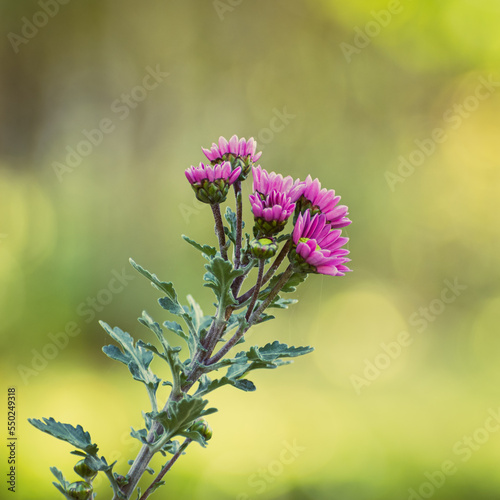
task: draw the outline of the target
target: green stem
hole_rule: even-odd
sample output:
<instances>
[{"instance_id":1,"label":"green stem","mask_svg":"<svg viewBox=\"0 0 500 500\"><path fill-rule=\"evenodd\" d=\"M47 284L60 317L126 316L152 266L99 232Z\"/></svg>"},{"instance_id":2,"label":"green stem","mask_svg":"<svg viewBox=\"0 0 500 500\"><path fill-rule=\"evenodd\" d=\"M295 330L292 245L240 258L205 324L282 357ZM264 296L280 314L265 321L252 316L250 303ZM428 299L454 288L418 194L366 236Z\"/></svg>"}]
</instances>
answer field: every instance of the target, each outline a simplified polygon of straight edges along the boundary
<instances>
[{"instance_id":1,"label":"green stem","mask_svg":"<svg viewBox=\"0 0 500 500\"><path fill-rule=\"evenodd\" d=\"M291 237L285 244L280 252L264 276L261 286L265 285L271 278L279 267L291 248L292 242ZM238 304L242 304L245 302L253 295L255 286L253 287L240 297L236 300L240 303Z\"/></svg>"},{"instance_id":2,"label":"green stem","mask_svg":"<svg viewBox=\"0 0 500 500\"><path fill-rule=\"evenodd\" d=\"M294 271L291 263L287 268L280 277L278 281L269 294L263 302L250 318L250 323L257 321L260 315L271 303L276 296L292 275Z\"/></svg>"},{"instance_id":3,"label":"green stem","mask_svg":"<svg viewBox=\"0 0 500 500\"><path fill-rule=\"evenodd\" d=\"M234 265L235 269L239 269L241 262L241 257L242 235L242 213L243 207L242 202L241 181L237 180L234 184L234 190L236 201L236 212L237 220L236 233L235 252Z\"/></svg>"},{"instance_id":4,"label":"green stem","mask_svg":"<svg viewBox=\"0 0 500 500\"><path fill-rule=\"evenodd\" d=\"M239 341L252 325L256 323L262 313L269 305L294 272L291 263L284 272L265 300L259 307L259 308L252 313L246 325L242 325L230 340L229 339L219 351L206 361L206 365L209 366L216 363L225 356L234 345Z\"/></svg>"},{"instance_id":5,"label":"green stem","mask_svg":"<svg viewBox=\"0 0 500 500\"><path fill-rule=\"evenodd\" d=\"M140 498L140 500L146 500L156 488L157 483L159 483L165 475L172 467L177 460L182 454L183 452L192 441L190 438L186 438L186 439L166 465L165 465L157 476L145 492Z\"/></svg>"},{"instance_id":6,"label":"green stem","mask_svg":"<svg viewBox=\"0 0 500 500\"><path fill-rule=\"evenodd\" d=\"M250 303L247 310L246 316L246 320L248 321L255 305L257 301L262 284L265 264L265 259L261 259L259 262L258 275L256 283L254 287L254 292Z\"/></svg>"},{"instance_id":7,"label":"green stem","mask_svg":"<svg viewBox=\"0 0 500 500\"><path fill-rule=\"evenodd\" d=\"M228 260L227 255L225 236L224 230L220 208L220 204L212 204L211 206L214 217L215 223L215 230L218 238L221 255L225 260Z\"/></svg>"}]
</instances>

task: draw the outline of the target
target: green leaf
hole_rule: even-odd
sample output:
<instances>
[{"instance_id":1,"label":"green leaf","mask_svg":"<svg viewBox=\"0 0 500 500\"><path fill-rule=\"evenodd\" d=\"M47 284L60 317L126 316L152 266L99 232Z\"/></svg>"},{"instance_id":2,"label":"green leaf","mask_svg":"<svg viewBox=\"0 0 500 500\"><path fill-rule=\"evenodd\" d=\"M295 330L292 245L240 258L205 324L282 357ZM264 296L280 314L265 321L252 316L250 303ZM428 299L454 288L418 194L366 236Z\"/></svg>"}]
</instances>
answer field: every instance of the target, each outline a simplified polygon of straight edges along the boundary
<instances>
[{"instance_id":1,"label":"green leaf","mask_svg":"<svg viewBox=\"0 0 500 500\"><path fill-rule=\"evenodd\" d=\"M250 348L248 352L239 352L234 359L234 363L228 369L226 376L232 379L241 378L249 372L256 369L272 369L291 363L291 361L284 361L280 358L290 358L300 356L314 351L312 347L290 347L275 340L272 344L268 344L260 348L256 346Z\"/></svg>"},{"instance_id":2,"label":"green leaf","mask_svg":"<svg viewBox=\"0 0 500 500\"><path fill-rule=\"evenodd\" d=\"M308 346L304 347L300 347L288 346L279 342L280 341L275 341L272 343L267 343L264 347L258 348L258 354L261 359L269 360L273 360L279 358L287 358L296 357L307 354L313 351L315 348Z\"/></svg>"},{"instance_id":3,"label":"green leaf","mask_svg":"<svg viewBox=\"0 0 500 500\"><path fill-rule=\"evenodd\" d=\"M236 245L237 221L237 216L235 212L228 206L224 215L224 217L228 223L230 228L224 226L224 231L229 240L235 245ZM245 226L244 221L242 221L242 229Z\"/></svg>"},{"instance_id":4,"label":"green leaf","mask_svg":"<svg viewBox=\"0 0 500 500\"><path fill-rule=\"evenodd\" d=\"M167 411L163 411L152 415L152 419L160 423L163 427L165 431L165 435L170 438L187 429L192 422L197 419L213 413L218 410L214 408L205 409L208 401L201 398L184 394L182 399L170 402Z\"/></svg>"},{"instance_id":5,"label":"green leaf","mask_svg":"<svg viewBox=\"0 0 500 500\"><path fill-rule=\"evenodd\" d=\"M172 321L165 321L163 324L166 328L180 337L184 340L188 342L189 338L185 333L182 327L179 323Z\"/></svg>"},{"instance_id":6,"label":"green leaf","mask_svg":"<svg viewBox=\"0 0 500 500\"><path fill-rule=\"evenodd\" d=\"M294 292L299 285L304 282L307 277L307 273L293 273L285 284L281 289L280 293L290 293ZM259 295L259 299L263 299L268 296L270 292L281 277L283 273L281 273L272 277L268 285L265 289L261 291Z\"/></svg>"},{"instance_id":7,"label":"green leaf","mask_svg":"<svg viewBox=\"0 0 500 500\"><path fill-rule=\"evenodd\" d=\"M202 245L191 239L185 235L182 235L182 238L188 243L201 252L207 257L214 257L217 253L217 249L214 247L207 245Z\"/></svg>"},{"instance_id":8,"label":"green leaf","mask_svg":"<svg viewBox=\"0 0 500 500\"><path fill-rule=\"evenodd\" d=\"M105 472L111 471L116 463L116 461L109 465L104 457L91 456L89 454L85 459L85 463L92 469L96 471L100 471Z\"/></svg>"},{"instance_id":9,"label":"green leaf","mask_svg":"<svg viewBox=\"0 0 500 500\"><path fill-rule=\"evenodd\" d=\"M43 418L43 422L37 419L28 419L29 423L38 429L56 438L67 442L73 446L82 450L89 454L94 455L97 453L98 449L97 445L92 443L90 434L83 429L80 425L74 427L70 424L61 423L56 421L52 418Z\"/></svg>"},{"instance_id":10,"label":"green leaf","mask_svg":"<svg viewBox=\"0 0 500 500\"><path fill-rule=\"evenodd\" d=\"M140 345L134 345L134 339L128 333L123 331L119 327L112 328L104 322L100 321L101 325L105 330L123 349L122 351L113 345L104 346L102 349L107 356L123 363L127 365L134 379L144 383L147 386L155 391L158 387L160 380L151 370L149 366L153 358L152 352L145 349Z\"/></svg>"},{"instance_id":11,"label":"green leaf","mask_svg":"<svg viewBox=\"0 0 500 500\"><path fill-rule=\"evenodd\" d=\"M211 380L205 375L199 379L199 386L195 394L197 396L206 395L206 394L226 385L229 385L246 392L251 392L256 390L255 385L250 380L244 379L236 379L225 376L219 379Z\"/></svg>"},{"instance_id":12,"label":"green leaf","mask_svg":"<svg viewBox=\"0 0 500 500\"><path fill-rule=\"evenodd\" d=\"M205 285L213 290L217 298L219 309L223 310L228 306L236 303L231 290L231 286L235 278L242 275L245 271L242 269L235 270L231 262L227 261L220 257L215 257L211 262L205 265L207 272L204 276Z\"/></svg>"},{"instance_id":13,"label":"green leaf","mask_svg":"<svg viewBox=\"0 0 500 500\"><path fill-rule=\"evenodd\" d=\"M154 286L161 291L163 291L170 298L174 301L177 301L177 296L172 282L164 282L159 279L156 275L151 273L136 263L133 259L129 259L129 261L134 268L141 274L147 278L152 284Z\"/></svg>"},{"instance_id":14,"label":"green leaf","mask_svg":"<svg viewBox=\"0 0 500 500\"><path fill-rule=\"evenodd\" d=\"M198 333L202 323L204 319L203 311L198 303L194 299L191 295L187 295L187 299L190 306L190 309L185 308L185 313L190 315L193 325Z\"/></svg>"},{"instance_id":15,"label":"green leaf","mask_svg":"<svg viewBox=\"0 0 500 500\"><path fill-rule=\"evenodd\" d=\"M298 302L298 300L294 299L287 299L281 298L278 294L268 307L271 308L288 309L289 306L294 304Z\"/></svg>"}]
</instances>

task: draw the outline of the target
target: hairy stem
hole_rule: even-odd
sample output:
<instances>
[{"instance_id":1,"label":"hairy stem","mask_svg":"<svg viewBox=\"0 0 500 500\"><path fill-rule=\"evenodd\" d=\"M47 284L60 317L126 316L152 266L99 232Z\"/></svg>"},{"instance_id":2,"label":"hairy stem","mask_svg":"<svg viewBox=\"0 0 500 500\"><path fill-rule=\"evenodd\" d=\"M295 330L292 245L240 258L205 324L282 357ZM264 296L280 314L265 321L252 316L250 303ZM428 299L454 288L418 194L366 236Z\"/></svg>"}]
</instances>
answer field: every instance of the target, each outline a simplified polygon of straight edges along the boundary
<instances>
[{"instance_id":1,"label":"hairy stem","mask_svg":"<svg viewBox=\"0 0 500 500\"><path fill-rule=\"evenodd\" d=\"M250 323L257 321L261 313L268 307L279 292L286 283L293 273L293 268L291 263L283 273L276 284L261 305L254 312L250 318Z\"/></svg>"},{"instance_id":2,"label":"hairy stem","mask_svg":"<svg viewBox=\"0 0 500 500\"><path fill-rule=\"evenodd\" d=\"M211 206L214 217L215 223L215 231L218 238L221 255L227 261L227 253L225 237L224 229L220 209L220 204L212 204Z\"/></svg>"},{"instance_id":3,"label":"hairy stem","mask_svg":"<svg viewBox=\"0 0 500 500\"><path fill-rule=\"evenodd\" d=\"M210 358L207 360L206 365L209 366L217 362L225 356L234 345L239 341L252 325L256 323L262 313L269 305L294 272L291 263L284 272L263 303L251 315L246 325L242 325L229 341L228 340L220 350Z\"/></svg>"},{"instance_id":4,"label":"hairy stem","mask_svg":"<svg viewBox=\"0 0 500 500\"><path fill-rule=\"evenodd\" d=\"M261 259L259 262L258 275L256 283L254 287L254 292L250 303L247 310L246 316L246 320L248 321L252 312L258 297L262 284L265 264L265 259Z\"/></svg>"},{"instance_id":5,"label":"hairy stem","mask_svg":"<svg viewBox=\"0 0 500 500\"><path fill-rule=\"evenodd\" d=\"M190 438L186 438L186 439L179 448L179 449L167 463L160 472L145 492L140 498L140 500L146 500L155 489L157 484L160 482L165 475L171 468L187 447L192 441Z\"/></svg>"},{"instance_id":6,"label":"hairy stem","mask_svg":"<svg viewBox=\"0 0 500 500\"><path fill-rule=\"evenodd\" d=\"M236 214L237 218L236 235L235 250L234 265L235 269L239 269L241 262L242 233L242 211L243 209L242 202L241 181L237 180L234 184L234 190L236 201Z\"/></svg>"},{"instance_id":7,"label":"hairy stem","mask_svg":"<svg viewBox=\"0 0 500 500\"><path fill-rule=\"evenodd\" d=\"M290 249L292 242L291 237L285 244L273 263L272 263L270 267L263 278L261 286L265 285L269 281L281 264L284 259L288 253ZM237 299L240 305L246 301L253 295L255 287L253 287Z\"/></svg>"}]
</instances>

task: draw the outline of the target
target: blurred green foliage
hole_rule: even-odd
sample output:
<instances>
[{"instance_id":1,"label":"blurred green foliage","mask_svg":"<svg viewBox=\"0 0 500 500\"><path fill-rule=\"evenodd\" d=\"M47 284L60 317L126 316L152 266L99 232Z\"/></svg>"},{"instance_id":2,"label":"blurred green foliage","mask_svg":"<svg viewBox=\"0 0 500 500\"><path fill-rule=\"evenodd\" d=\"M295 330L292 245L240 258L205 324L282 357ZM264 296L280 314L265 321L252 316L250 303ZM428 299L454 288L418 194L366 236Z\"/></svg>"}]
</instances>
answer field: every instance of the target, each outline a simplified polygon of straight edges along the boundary
<instances>
[{"instance_id":1,"label":"blurred green foliage","mask_svg":"<svg viewBox=\"0 0 500 500\"><path fill-rule=\"evenodd\" d=\"M210 209L197 203L182 171L203 159L200 149L223 135L255 136L264 150L261 166L302 178L309 174L340 193L354 223L348 228L353 272L344 278L310 277L297 293L300 303L254 331L249 342L263 346L278 331L284 343L315 346L316 352L287 369L256 375L257 393L243 394L229 387L212 399L222 411L209 419L215 435L207 450L193 447L168 477L172 497L203 499L291 499L387 500L409 498L409 488L419 489L446 460L454 461L457 470L431 491L432 498L447 500L498 498L499 434L481 432L490 410L498 410L500 293L499 286L499 90L500 8L496 0L385 1L279 0L134 2L130 0L71 1L44 17L40 1L0 2L0 28L5 40L0 50L0 315L1 378L5 386L18 386L18 499L56 498L48 467L56 464L71 479L72 460L68 447L27 426L26 418L47 416L85 426L110 461L117 459L123 474L138 446L129 435L148 399L120 366L107 360L100 350L106 339L96 320L101 319L141 336L148 333L135 319L144 308L159 316L155 293L128 265L129 256L175 284L181 297L190 292L210 311L212 297L202 285L203 259L180 238L181 233L214 244ZM89 153L62 171L70 148ZM393 345L401 331L408 332L411 343L399 349ZM152 71L167 73L155 88L146 75ZM466 287L452 297L445 279ZM466 436L474 436L469 459L463 447ZM89 152L81 143L88 134L95 138ZM357 392L353 374L368 381ZM434 129L442 129L445 140L433 141ZM399 166L411 157L419 165ZM121 292L117 290L116 274L122 276ZM46 348L58 338L59 349ZM103 481L101 498L109 495Z\"/></svg>"}]
</instances>

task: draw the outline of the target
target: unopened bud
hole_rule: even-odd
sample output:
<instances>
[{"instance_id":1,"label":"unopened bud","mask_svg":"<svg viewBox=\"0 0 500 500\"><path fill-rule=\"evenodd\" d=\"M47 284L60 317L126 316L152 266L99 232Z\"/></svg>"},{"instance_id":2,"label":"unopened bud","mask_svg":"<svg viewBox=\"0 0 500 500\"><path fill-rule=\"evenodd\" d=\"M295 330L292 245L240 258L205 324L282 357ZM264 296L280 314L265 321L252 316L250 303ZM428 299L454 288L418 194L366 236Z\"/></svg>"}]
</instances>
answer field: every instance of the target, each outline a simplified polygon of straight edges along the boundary
<instances>
[{"instance_id":1,"label":"unopened bud","mask_svg":"<svg viewBox=\"0 0 500 500\"><path fill-rule=\"evenodd\" d=\"M77 500L90 500L93 494L93 490L91 485L84 481L78 481L69 485L66 490L66 494L69 498Z\"/></svg>"},{"instance_id":2,"label":"unopened bud","mask_svg":"<svg viewBox=\"0 0 500 500\"><path fill-rule=\"evenodd\" d=\"M81 459L74 467L74 471L81 477L86 481L90 482L96 477L97 473L98 472L94 470L87 465L84 459Z\"/></svg>"},{"instance_id":3,"label":"unopened bud","mask_svg":"<svg viewBox=\"0 0 500 500\"><path fill-rule=\"evenodd\" d=\"M261 238L259 239L255 239L250 242L250 250L252 254L259 259L266 259L270 258L274 256L278 248L278 246L273 239L267 238Z\"/></svg>"},{"instance_id":4,"label":"unopened bud","mask_svg":"<svg viewBox=\"0 0 500 500\"><path fill-rule=\"evenodd\" d=\"M205 419L199 419L191 426L190 430L198 432L204 437L206 441L210 440L213 434L213 433L212 429L208 423Z\"/></svg>"}]
</instances>

